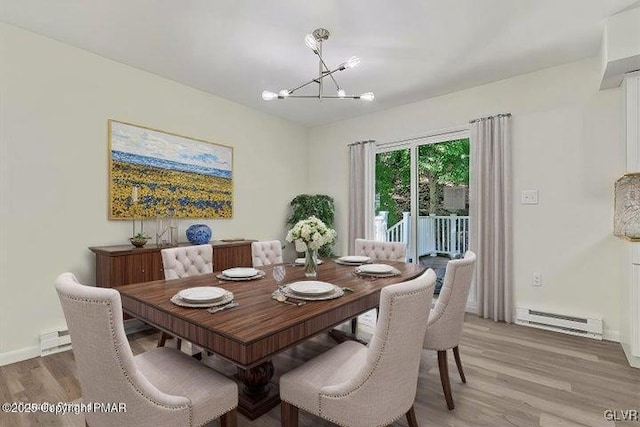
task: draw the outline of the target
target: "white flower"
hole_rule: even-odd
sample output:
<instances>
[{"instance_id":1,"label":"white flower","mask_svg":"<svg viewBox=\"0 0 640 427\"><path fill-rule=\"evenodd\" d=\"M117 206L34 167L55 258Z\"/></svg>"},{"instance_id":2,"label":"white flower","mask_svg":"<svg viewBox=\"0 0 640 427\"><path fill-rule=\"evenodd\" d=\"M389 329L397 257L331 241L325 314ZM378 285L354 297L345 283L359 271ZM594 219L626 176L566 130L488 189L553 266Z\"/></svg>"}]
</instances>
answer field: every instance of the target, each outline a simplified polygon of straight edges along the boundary
<instances>
[{"instance_id":1,"label":"white flower","mask_svg":"<svg viewBox=\"0 0 640 427\"><path fill-rule=\"evenodd\" d=\"M313 216L295 224L293 228L289 230L286 236L286 241L291 242L296 241L300 246L305 245L310 249L315 250L334 242L337 234L333 229L329 228L320 220Z\"/></svg>"}]
</instances>

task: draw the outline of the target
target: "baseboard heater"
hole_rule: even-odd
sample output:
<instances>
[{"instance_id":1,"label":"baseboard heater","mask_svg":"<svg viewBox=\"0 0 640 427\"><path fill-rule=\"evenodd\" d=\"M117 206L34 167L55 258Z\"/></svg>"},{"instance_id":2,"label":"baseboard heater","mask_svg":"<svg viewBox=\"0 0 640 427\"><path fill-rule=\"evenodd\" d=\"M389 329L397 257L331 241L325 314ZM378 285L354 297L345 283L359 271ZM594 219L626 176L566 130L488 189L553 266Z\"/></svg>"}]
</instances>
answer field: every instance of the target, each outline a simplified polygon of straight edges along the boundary
<instances>
[{"instance_id":1,"label":"baseboard heater","mask_svg":"<svg viewBox=\"0 0 640 427\"><path fill-rule=\"evenodd\" d=\"M40 355L45 356L71 349L71 341L68 329L64 329L60 330L44 331L40 333Z\"/></svg>"},{"instance_id":2,"label":"baseboard heater","mask_svg":"<svg viewBox=\"0 0 640 427\"><path fill-rule=\"evenodd\" d=\"M545 312L526 308L516 308L516 324L522 325L574 335L588 337L593 339L602 340L603 328L602 319L584 318L554 313Z\"/></svg>"}]
</instances>

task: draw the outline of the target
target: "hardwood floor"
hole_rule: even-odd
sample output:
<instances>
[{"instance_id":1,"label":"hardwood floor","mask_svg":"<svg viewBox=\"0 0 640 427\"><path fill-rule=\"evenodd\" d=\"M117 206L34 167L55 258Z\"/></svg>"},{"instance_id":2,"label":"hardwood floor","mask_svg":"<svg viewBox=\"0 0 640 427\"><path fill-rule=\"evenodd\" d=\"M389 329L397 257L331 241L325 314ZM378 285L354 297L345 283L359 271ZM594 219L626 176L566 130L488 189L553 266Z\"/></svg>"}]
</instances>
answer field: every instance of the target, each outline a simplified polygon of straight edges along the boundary
<instances>
[{"instance_id":1,"label":"hardwood floor","mask_svg":"<svg viewBox=\"0 0 640 427\"><path fill-rule=\"evenodd\" d=\"M460 354L468 383L462 384L452 354L448 363L455 410L447 411L440 382L436 352L423 351L415 408L416 417L420 426L493 426L531 426L552 427L640 425L640 421L628 423L609 421L604 417L605 410L640 409L640 370L629 367L620 346L615 343L597 341L513 325L507 325L468 315L460 347ZM75 364L71 351L0 367L0 402L70 402L80 398L79 384L75 376ZM289 350L275 358L276 377L335 345L324 333L305 344ZM0 413L0 426L84 426L83 415L24 414ZM238 427L280 426L280 407L276 408L253 422L239 415ZM158 333L140 333L129 337L134 354L156 347ZM330 426L334 425L300 410L300 427ZM205 362L228 374L234 374L235 368L213 356ZM408 426L404 416L393 426Z\"/></svg>"}]
</instances>

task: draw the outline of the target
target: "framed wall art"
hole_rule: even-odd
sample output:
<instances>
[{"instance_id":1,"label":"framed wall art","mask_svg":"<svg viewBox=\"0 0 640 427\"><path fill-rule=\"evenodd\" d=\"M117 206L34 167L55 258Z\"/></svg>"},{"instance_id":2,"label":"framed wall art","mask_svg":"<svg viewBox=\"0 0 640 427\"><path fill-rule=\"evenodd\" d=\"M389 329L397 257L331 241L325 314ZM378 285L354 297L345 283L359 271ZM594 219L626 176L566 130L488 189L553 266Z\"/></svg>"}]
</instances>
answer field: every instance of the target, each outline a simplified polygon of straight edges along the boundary
<instances>
[{"instance_id":1,"label":"framed wall art","mask_svg":"<svg viewBox=\"0 0 640 427\"><path fill-rule=\"evenodd\" d=\"M231 218L233 213L233 147L227 146L109 119L108 125L109 159L109 219L124 219L172 216L176 218Z\"/></svg>"}]
</instances>

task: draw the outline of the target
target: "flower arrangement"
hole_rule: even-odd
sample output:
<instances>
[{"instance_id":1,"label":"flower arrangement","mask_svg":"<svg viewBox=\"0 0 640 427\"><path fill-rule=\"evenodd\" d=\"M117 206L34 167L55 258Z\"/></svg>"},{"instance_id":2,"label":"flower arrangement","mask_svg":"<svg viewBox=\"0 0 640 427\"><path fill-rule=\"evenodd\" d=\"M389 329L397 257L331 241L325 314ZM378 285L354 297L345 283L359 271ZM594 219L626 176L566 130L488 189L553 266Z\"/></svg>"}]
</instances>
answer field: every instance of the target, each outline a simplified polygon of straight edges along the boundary
<instances>
[{"instance_id":1,"label":"flower arrangement","mask_svg":"<svg viewBox=\"0 0 640 427\"><path fill-rule=\"evenodd\" d=\"M336 231L326 226L324 222L314 216L312 216L306 219L298 221L291 230L287 233L286 239L288 242L301 241L311 250L316 250L326 245L334 242L337 236Z\"/></svg>"}]
</instances>

